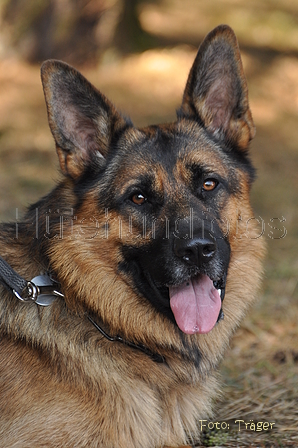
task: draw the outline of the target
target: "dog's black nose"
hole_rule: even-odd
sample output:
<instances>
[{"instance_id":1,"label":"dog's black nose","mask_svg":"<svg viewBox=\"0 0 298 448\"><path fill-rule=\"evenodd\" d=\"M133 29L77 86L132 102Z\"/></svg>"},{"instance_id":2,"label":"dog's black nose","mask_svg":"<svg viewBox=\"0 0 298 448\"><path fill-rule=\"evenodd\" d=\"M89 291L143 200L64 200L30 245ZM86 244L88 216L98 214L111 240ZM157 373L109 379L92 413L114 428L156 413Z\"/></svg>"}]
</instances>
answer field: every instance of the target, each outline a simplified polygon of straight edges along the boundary
<instances>
[{"instance_id":1,"label":"dog's black nose","mask_svg":"<svg viewBox=\"0 0 298 448\"><path fill-rule=\"evenodd\" d=\"M190 265L195 265L199 267L208 262L212 259L215 254L216 250L216 244L214 240L207 238L197 238L189 239L177 238L174 242L174 251L175 255L182 259Z\"/></svg>"}]
</instances>

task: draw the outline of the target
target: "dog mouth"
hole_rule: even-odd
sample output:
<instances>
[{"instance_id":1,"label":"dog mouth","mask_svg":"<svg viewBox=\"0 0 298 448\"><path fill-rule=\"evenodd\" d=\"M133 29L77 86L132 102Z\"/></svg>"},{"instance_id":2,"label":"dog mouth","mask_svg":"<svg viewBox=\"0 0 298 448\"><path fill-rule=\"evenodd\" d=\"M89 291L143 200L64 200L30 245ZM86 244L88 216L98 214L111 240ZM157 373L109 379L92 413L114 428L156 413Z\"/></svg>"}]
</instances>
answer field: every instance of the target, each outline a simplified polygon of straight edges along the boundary
<instances>
[{"instance_id":1,"label":"dog mouth","mask_svg":"<svg viewBox=\"0 0 298 448\"><path fill-rule=\"evenodd\" d=\"M207 265L200 269L196 266L185 266L177 265L175 270L170 264L166 272L163 265L159 267L156 263L153 270L151 264L144 265L144 258L141 260L133 258L119 264L119 272L123 272L126 278L132 280L133 286L137 293L144 297L160 312L170 319L184 334L205 334L211 331L219 321L223 318L222 305L225 293L228 263L223 261L215 263L207 269Z\"/></svg>"},{"instance_id":2,"label":"dog mouth","mask_svg":"<svg viewBox=\"0 0 298 448\"><path fill-rule=\"evenodd\" d=\"M204 334L210 332L214 327L223 317L222 304L225 294L225 275L219 280L212 280L206 273L198 273L177 284L158 287L147 272L146 278L153 293L158 299L158 303L163 304L163 309L171 310L172 318L183 333L188 334Z\"/></svg>"},{"instance_id":3,"label":"dog mouth","mask_svg":"<svg viewBox=\"0 0 298 448\"><path fill-rule=\"evenodd\" d=\"M221 314L221 309L224 292L224 288L219 288L219 282L214 282L205 274L200 274L189 279L181 285L169 287L170 306L176 322L181 331L187 334L204 334L210 332L214 327L218 321Z\"/></svg>"}]
</instances>

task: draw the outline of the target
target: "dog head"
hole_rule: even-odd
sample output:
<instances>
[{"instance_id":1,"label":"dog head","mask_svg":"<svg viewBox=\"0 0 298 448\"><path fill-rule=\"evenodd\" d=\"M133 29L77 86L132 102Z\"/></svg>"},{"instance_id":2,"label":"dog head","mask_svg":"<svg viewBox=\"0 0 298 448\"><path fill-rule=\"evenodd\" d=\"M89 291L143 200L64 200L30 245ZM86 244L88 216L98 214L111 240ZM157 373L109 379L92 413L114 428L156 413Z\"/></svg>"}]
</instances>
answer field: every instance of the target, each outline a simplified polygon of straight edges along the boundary
<instances>
[{"instance_id":1,"label":"dog head","mask_svg":"<svg viewBox=\"0 0 298 448\"><path fill-rule=\"evenodd\" d=\"M248 195L254 172L247 154L248 145L255 131L248 103L247 88L237 42L233 32L228 26L219 26L208 35L201 46L191 69L175 123L138 129L127 119L123 118L105 96L98 91L76 70L61 62L49 60L42 65L42 76L50 127L55 140L61 169L65 176L77 220L82 225L92 215L97 238L93 238L86 249L86 234L83 248L78 240L72 247L73 257L80 261L85 257L89 270L100 269L99 260L135 292L140 299L176 324L185 333L207 333L214 327L219 318L235 240L238 230L239 216L248 216L250 211ZM100 305L94 298L92 307L100 311ZM68 233L68 238L76 239Z\"/></svg>"}]
</instances>

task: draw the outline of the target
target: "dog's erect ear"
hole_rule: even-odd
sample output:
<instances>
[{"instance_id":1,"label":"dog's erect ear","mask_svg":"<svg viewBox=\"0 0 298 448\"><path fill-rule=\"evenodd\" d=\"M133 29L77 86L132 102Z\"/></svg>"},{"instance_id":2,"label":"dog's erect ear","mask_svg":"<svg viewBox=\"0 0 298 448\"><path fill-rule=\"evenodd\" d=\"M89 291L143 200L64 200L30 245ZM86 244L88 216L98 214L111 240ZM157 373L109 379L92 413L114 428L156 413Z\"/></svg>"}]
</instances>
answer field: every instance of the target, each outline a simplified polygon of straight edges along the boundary
<instances>
[{"instance_id":1,"label":"dog's erect ear","mask_svg":"<svg viewBox=\"0 0 298 448\"><path fill-rule=\"evenodd\" d=\"M49 124L56 143L57 151L62 171L73 178L79 176L93 157L101 158L103 162L108 152L112 138L129 124L124 119L115 109L112 104L75 69L60 61L49 60L43 63L41 70L41 75L47 107Z\"/></svg>"},{"instance_id":2,"label":"dog's erect ear","mask_svg":"<svg viewBox=\"0 0 298 448\"><path fill-rule=\"evenodd\" d=\"M240 53L236 37L232 29L225 25L221 25L209 33L201 45L189 75L179 115L195 119L204 125L204 127L218 139L241 150L245 150L249 142L255 135L255 129L248 103L248 94L246 81L242 65Z\"/></svg>"}]
</instances>

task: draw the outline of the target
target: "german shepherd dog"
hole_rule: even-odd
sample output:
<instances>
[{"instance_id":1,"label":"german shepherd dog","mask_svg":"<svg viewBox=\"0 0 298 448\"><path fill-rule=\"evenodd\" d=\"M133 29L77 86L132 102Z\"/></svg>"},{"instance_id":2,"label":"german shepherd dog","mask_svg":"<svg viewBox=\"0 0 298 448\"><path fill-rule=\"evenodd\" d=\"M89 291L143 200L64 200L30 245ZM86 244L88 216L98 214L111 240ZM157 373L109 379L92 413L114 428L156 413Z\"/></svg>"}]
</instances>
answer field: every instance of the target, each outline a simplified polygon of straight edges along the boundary
<instances>
[{"instance_id":1,"label":"german shepherd dog","mask_svg":"<svg viewBox=\"0 0 298 448\"><path fill-rule=\"evenodd\" d=\"M77 71L63 62L49 60L42 65L41 72L50 128L54 137L63 178L51 193L29 208L23 222L3 224L0 229L0 256L17 275L29 282L37 276L47 277L55 287L50 304L18 295L1 285L0 315L1 329L0 382L0 447L61 447L136 448L177 447L192 444L200 439L200 419L210 418L218 381L216 370L231 336L255 297L260 283L263 246L248 198L255 172L248 156L248 146L255 130L248 102L247 88L236 38L231 28L222 25L213 30L202 43L190 72L176 122L138 129Z\"/></svg>"}]
</instances>

